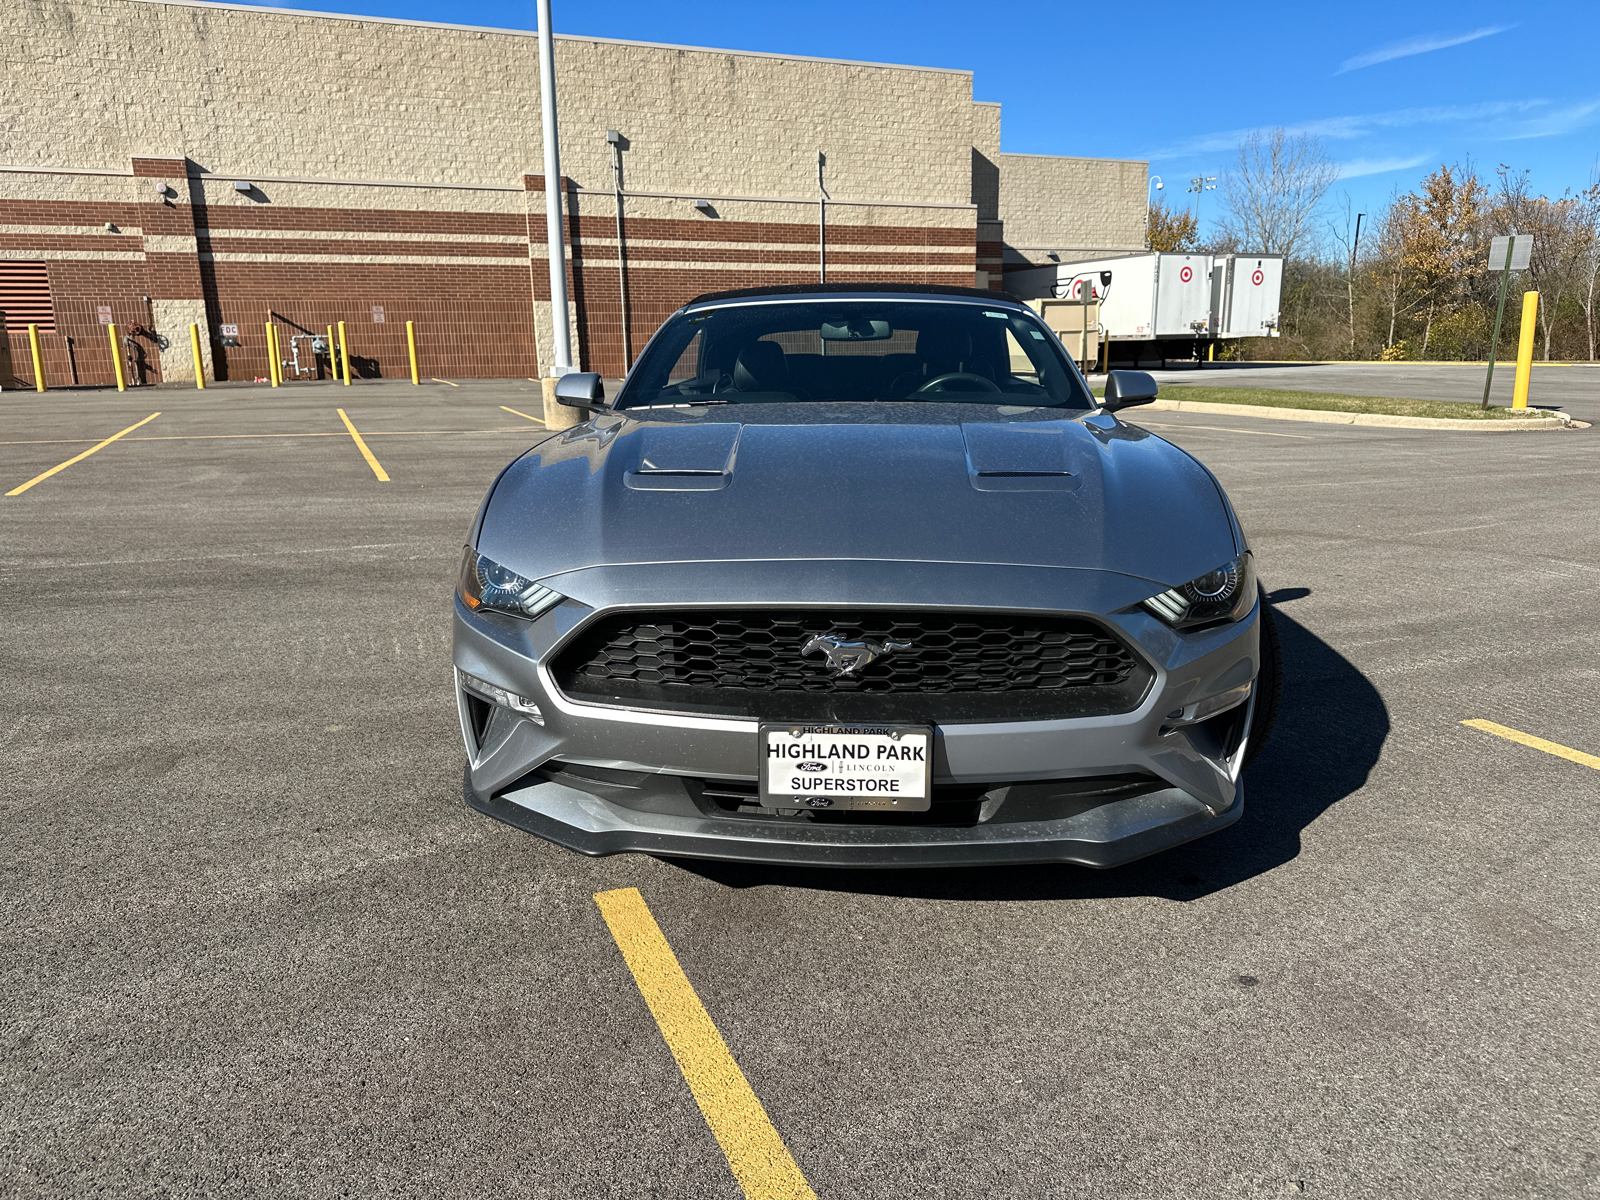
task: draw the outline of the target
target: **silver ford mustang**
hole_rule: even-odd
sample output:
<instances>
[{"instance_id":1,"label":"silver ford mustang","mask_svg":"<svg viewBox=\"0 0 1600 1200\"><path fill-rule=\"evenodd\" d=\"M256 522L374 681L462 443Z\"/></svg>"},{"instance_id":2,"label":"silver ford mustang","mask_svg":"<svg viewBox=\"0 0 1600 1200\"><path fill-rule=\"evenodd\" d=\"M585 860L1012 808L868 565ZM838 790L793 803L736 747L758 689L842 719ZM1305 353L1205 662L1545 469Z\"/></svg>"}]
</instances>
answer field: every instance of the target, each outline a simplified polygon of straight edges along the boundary
<instances>
[{"instance_id":1,"label":"silver ford mustang","mask_svg":"<svg viewBox=\"0 0 1600 1200\"><path fill-rule=\"evenodd\" d=\"M1241 527L1215 478L1188 454L1116 414L1156 395L1149 375L1113 371L1098 403L1057 336L1026 307L999 293L952 287L817 285L706 294L668 318L609 404L596 374L564 376L557 397L590 413L585 423L542 439L496 478L471 529L455 598L454 659L470 806L589 855L622 852L834 866L918 866L1055 861L1110 867L1225 828L1242 814L1241 770L1269 734L1281 681L1276 634Z\"/></svg>"}]
</instances>

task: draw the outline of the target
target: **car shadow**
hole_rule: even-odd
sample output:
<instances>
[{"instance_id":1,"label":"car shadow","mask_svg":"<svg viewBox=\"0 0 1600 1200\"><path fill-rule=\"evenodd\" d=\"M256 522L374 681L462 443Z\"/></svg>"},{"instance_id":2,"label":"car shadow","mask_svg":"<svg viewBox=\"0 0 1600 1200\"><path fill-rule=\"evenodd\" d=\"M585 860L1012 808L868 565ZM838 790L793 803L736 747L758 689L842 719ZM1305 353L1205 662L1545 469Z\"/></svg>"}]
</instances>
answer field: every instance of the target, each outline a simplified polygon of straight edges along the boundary
<instances>
[{"instance_id":1,"label":"car shadow","mask_svg":"<svg viewBox=\"0 0 1600 1200\"><path fill-rule=\"evenodd\" d=\"M1302 831L1332 806L1363 787L1391 728L1387 709L1377 689L1347 658L1280 609L1276 613L1284 658L1285 688L1276 727L1266 747L1245 772L1246 808L1241 820L1219 833L1107 872L1063 864L933 869L840 869L789 867L679 859L666 860L686 871L731 888L774 886L927 899L986 901L1024 901L1153 895L1179 901L1194 900L1260 875L1299 856ZM1271 598L1279 604L1309 594L1307 588L1275 591Z\"/></svg>"}]
</instances>

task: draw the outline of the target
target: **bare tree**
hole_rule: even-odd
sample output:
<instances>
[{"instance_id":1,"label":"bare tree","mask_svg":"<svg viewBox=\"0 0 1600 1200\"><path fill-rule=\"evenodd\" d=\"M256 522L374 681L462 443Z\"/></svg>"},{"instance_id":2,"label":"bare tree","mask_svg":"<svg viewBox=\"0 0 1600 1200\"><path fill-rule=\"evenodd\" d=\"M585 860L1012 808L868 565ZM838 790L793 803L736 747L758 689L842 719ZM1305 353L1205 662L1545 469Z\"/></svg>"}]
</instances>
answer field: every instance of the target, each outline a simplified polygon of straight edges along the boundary
<instances>
[{"instance_id":1,"label":"bare tree","mask_svg":"<svg viewBox=\"0 0 1600 1200\"><path fill-rule=\"evenodd\" d=\"M1345 262L1345 287L1349 353L1354 358L1356 351L1356 308L1355 289L1357 258L1359 250L1360 229L1366 214L1355 214L1350 196L1345 192L1340 203L1341 220L1328 223L1329 235Z\"/></svg>"},{"instance_id":2,"label":"bare tree","mask_svg":"<svg viewBox=\"0 0 1600 1200\"><path fill-rule=\"evenodd\" d=\"M1371 257L1370 276L1388 313L1388 327L1384 346L1387 351L1395 346L1399 319L1409 314L1423 299L1410 268L1413 233L1418 217L1414 197L1397 192L1376 222L1377 234Z\"/></svg>"},{"instance_id":3,"label":"bare tree","mask_svg":"<svg viewBox=\"0 0 1600 1200\"><path fill-rule=\"evenodd\" d=\"M1578 265L1577 287L1578 303L1584 315L1586 342L1590 361L1596 361L1595 307L1597 288L1600 284L1600 169L1594 180L1582 194L1575 218L1578 242L1575 258Z\"/></svg>"},{"instance_id":4,"label":"bare tree","mask_svg":"<svg viewBox=\"0 0 1600 1200\"><path fill-rule=\"evenodd\" d=\"M1499 190L1493 202L1492 217L1499 233L1512 230L1533 235L1533 250L1528 269L1528 281L1540 295L1538 320L1542 334L1544 360L1550 360L1553 329L1562 297L1569 287L1591 288L1591 279L1583 279L1586 259L1585 197L1566 194L1555 200L1533 193L1526 170L1517 173L1503 163L1498 170Z\"/></svg>"},{"instance_id":5,"label":"bare tree","mask_svg":"<svg viewBox=\"0 0 1600 1200\"><path fill-rule=\"evenodd\" d=\"M1265 133L1254 131L1241 144L1235 169L1227 173L1224 183L1225 217L1219 223L1225 235L1235 238L1246 249L1292 257L1297 250L1305 249L1314 226L1317 210L1339 174L1319 139L1306 134L1292 135L1280 127Z\"/></svg>"}]
</instances>

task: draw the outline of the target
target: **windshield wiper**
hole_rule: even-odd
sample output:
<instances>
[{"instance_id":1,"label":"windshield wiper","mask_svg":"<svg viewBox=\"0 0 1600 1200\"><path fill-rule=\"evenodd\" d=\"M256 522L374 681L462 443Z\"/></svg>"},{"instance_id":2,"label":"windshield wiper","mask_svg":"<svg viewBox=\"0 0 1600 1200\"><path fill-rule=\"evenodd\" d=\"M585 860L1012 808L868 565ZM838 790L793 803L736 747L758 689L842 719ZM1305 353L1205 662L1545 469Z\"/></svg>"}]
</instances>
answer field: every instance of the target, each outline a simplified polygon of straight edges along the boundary
<instances>
[{"instance_id":1,"label":"windshield wiper","mask_svg":"<svg viewBox=\"0 0 1600 1200\"><path fill-rule=\"evenodd\" d=\"M686 401L677 403L636 406L631 406L627 409L618 411L627 411L669 408L696 407L735 403L735 401L724 399L704 399L706 400Z\"/></svg>"}]
</instances>

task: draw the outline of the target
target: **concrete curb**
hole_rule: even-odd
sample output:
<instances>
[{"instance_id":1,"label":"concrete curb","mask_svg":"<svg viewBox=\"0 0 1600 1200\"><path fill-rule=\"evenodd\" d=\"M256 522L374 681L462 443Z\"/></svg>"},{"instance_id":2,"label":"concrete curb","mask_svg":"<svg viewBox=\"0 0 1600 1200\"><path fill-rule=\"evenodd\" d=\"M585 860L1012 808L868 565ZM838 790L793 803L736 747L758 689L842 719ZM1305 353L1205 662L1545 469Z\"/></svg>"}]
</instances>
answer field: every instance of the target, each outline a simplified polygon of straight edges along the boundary
<instances>
[{"instance_id":1,"label":"concrete curb","mask_svg":"<svg viewBox=\"0 0 1600 1200\"><path fill-rule=\"evenodd\" d=\"M1396 428L1498 432L1537 432L1588 427L1588 423L1575 421L1565 412L1557 412L1550 418L1463 419L1411 417L1257 405L1227 404L1157 399L1144 407L1159 411L1178 411L1217 415L1232 415L1307 422Z\"/></svg>"}]
</instances>

